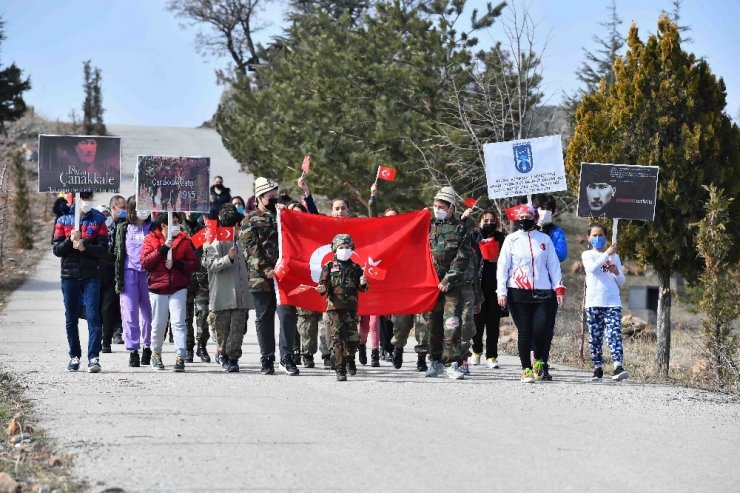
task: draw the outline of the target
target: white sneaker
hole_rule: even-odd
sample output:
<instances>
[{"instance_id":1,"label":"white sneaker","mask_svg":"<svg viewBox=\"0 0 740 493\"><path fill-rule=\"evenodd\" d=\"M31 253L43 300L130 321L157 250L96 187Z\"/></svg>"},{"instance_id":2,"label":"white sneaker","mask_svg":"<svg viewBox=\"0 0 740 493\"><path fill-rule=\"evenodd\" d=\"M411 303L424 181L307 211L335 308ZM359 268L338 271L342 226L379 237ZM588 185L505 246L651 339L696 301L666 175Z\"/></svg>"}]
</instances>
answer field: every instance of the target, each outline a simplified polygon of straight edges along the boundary
<instances>
[{"instance_id":1,"label":"white sneaker","mask_svg":"<svg viewBox=\"0 0 740 493\"><path fill-rule=\"evenodd\" d=\"M435 378L440 376L444 374L445 368L443 364L438 361L434 361L436 362L432 362L429 368L426 373L426 377Z\"/></svg>"},{"instance_id":2,"label":"white sneaker","mask_svg":"<svg viewBox=\"0 0 740 493\"><path fill-rule=\"evenodd\" d=\"M472 358L472 364L476 366L479 365L480 365L482 353L473 353Z\"/></svg>"},{"instance_id":3,"label":"white sneaker","mask_svg":"<svg viewBox=\"0 0 740 493\"><path fill-rule=\"evenodd\" d=\"M458 368L458 364L454 362L451 366L445 367L444 372L445 377L450 379L459 380L464 379L464 375Z\"/></svg>"},{"instance_id":4,"label":"white sneaker","mask_svg":"<svg viewBox=\"0 0 740 493\"><path fill-rule=\"evenodd\" d=\"M99 362L99 358L93 358L89 361L88 368L88 372L91 373L97 373L101 371L101 367Z\"/></svg>"},{"instance_id":5,"label":"white sneaker","mask_svg":"<svg viewBox=\"0 0 740 493\"><path fill-rule=\"evenodd\" d=\"M486 359L486 364L487 368L492 369L498 369L499 367L498 363L496 358L491 357Z\"/></svg>"}]
</instances>

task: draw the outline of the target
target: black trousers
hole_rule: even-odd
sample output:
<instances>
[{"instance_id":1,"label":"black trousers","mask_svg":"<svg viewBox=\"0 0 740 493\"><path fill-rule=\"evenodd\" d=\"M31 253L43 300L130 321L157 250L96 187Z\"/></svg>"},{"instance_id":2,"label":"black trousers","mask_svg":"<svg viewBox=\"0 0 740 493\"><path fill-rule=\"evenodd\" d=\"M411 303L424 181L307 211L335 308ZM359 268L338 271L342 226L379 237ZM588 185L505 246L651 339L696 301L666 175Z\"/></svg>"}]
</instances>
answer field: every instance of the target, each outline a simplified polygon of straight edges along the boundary
<instances>
[{"instance_id":1,"label":"black trousers","mask_svg":"<svg viewBox=\"0 0 740 493\"><path fill-rule=\"evenodd\" d=\"M391 316L382 316L380 320L380 348L384 350L387 353L393 353L394 347L391 341L393 337L393 324Z\"/></svg>"},{"instance_id":2,"label":"black trousers","mask_svg":"<svg viewBox=\"0 0 740 493\"><path fill-rule=\"evenodd\" d=\"M255 322L257 335L262 361L269 359L275 361L275 314L277 313L280 325L279 344L281 359L292 355L293 340L297 331L297 313L295 307L286 305L277 306L275 293L269 292L252 292L255 308Z\"/></svg>"},{"instance_id":3,"label":"black trousers","mask_svg":"<svg viewBox=\"0 0 740 493\"><path fill-rule=\"evenodd\" d=\"M114 285L112 284L105 286L101 284L100 295L100 310L102 326L102 344L106 346L110 346L112 342L112 337L115 331L122 328L120 301L119 295L116 294Z\"/></svg>"},{"instance_id":4,"label":"black trousers","mask_svg":"<svg viewBox=\"0 0 740 493\"><path fill-rule=\"evenodd\" d=\"M500 332L500 326L501 310L498 304L497 296L495 291L483 291L484 300L481 306L481 311L474 315L474 319L476 332L473 338L473 342L472 349L474 353L483 353L483 335L485 330L486 339L485 358L498 358L497 346Z\"/></svg>"},{"instance_id":5,"label":"black trousers","mask_svg":"<svg viewBox=\"0 0 740 493\"><path fill-rule=\"evenodd\" d=\"M522 302L512 301L511 290L510 289L508 300L509 311L518 331L518 338L517 343L520 360L523 369L532 368L530 356L530 350L532 338L535 342L535 359L542 359L544 355L549 354L549 347L551 340L549 333L551 325L550 321L553 315L552 305L549 299L538 302Z\"/></svg>"}]
</instances>

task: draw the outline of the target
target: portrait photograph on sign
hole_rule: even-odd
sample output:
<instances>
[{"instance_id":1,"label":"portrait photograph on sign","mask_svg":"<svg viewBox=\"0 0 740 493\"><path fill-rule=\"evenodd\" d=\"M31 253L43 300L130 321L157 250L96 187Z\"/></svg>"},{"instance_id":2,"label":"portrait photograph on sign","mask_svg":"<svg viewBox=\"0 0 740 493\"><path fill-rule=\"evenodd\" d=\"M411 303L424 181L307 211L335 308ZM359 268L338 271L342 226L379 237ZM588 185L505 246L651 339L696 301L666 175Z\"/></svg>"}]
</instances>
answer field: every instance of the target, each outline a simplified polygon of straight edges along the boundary
<instances>
[{"instance_id":1,"label":"portrait photograph on sign","mask_svg":"<svg viewBox=\"0 0 740 493\"><path fill-rule=\"evenodd\" d=\"M120 186L121 142L120 137L96 136L71 136L39 135L39 192L77 192L88 191L106 193L118 193Z\"/></svg>"},{"instance_id":2,"label":"portrait photograph on sign","mask_svg":"<svg viewBox=\"0 0 740 493\"><path fill-rule=\"evenodd\" d=\"M550 193L567 189L565 174L561 139L559 135L513 141L490 143L483 146L488 194L490 199L504 198L542 193Z\"/></svg>"},{"instance_id":3,"label":"portrait photograph on sign","mask_svg":"<svg viewBox=\"0 0 740 493\"><path fill-rule=\"evenodd\" d=\"M654 166L647 166L616 164L582 163L579 185L578 217L600 217L652 221L654 217L657 194L657 187L659 168Z\"/></svg>"},{"instance_id":4,"label":"portrait photograph on sign","mask_svg":"<svg viewBox=\"0 0 740 493\"><path fill-rule=\"evenodd\" d=\"M168 211L175 212L209 212L209 192L210 158L206 157L138 156L137 173L137 209L163 212Z\"/></svg>"}]
</instances>

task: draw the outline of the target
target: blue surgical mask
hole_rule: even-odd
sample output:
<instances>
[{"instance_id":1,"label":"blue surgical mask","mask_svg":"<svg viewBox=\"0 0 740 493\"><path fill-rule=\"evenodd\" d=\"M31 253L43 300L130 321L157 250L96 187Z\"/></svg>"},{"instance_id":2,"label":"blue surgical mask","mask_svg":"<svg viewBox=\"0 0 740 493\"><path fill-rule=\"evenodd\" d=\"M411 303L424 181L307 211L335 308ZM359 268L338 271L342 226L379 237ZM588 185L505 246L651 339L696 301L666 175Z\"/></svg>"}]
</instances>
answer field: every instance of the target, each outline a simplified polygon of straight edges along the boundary
<instances>
[{"instance_id":1,"label":"blue surgical mask","mask_svg":"<svg viewBox=\"0 0 740 493\"><path fill-rule=\"evenodd\" d=\"M127 215L127 211L125 210L120 210L118 214L118 218L121 219L125 219Z\"/></svg>"},{"instance_id":2,"label":"blue surgical mask","mask_svg":"<svg viewBox=\"0 0 740 493\"><path fill-rule=\"evenodd\" d=\"M590 242L592 246L596 249L600 250L601 249L605 246L606 242L606 238L602 236L598 236L600 237L595 237L590 239Z\"/></svg>"},{"instance_id":3,"label":"blue surgical mask","mask_svg":"<svg viewBox=\"0 0 740 493\"><path fill-rule=\"evenodd\" d=\"M239 212L239 214L244 215L245 211L245 209L242 205L236 207L237 212Z\"/></svg>"}]
</instances>

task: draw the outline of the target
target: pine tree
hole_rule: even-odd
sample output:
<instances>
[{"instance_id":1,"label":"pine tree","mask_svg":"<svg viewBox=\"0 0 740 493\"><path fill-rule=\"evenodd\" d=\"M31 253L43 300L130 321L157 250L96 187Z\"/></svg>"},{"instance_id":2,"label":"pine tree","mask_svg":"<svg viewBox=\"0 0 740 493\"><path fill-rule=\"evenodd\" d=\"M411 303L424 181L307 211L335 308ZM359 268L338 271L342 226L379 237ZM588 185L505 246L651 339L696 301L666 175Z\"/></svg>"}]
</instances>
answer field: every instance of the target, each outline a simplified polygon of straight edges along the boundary
<instances>
[{"instance_id":1,"label":"pine tree","mask_svg":"<svg viewBox=\"0 0 740 493\"><path fill-rule=\"evenodd\" d=\"M0 134L7 135L5 124L11 122L18 120L26 111L26 104L23 98L23 93L31 88L30 78L22 79L22 72L14 63L9 66L0 70ZM7 38L4 33L4 22L0 16L0 43Z\"/></svg>"},{"instance_id":2,"label":"pine tree","mask_svg":"<svg viewBox=\"0 0 740 493\"><path fill-rule=\"evenodd\" d=\"M671 298L670 278L673 273L683 274L690 282L701 273L702 265L696 254L696 238L690 225L702 219L700 204L706 201L708 193L704 185L723 184L732 198L740 194L740 156L738 149L740 130L724 112L726 104L725 84L712 73L706 61L682 50L678 26L664 14L658 20L658 32L643 42L639 39L637 26L633 24L629 32L627 54L616 59L614 84L609 86L603 81L595 93L584 97L576 112L575 129L567 151L566 168L570 190L577 189L581 162L627 163L660 166L658 197L654 222L620 221L619 242L621 255L653 266L659 279L659 291L655 369L657 374L667 376L670 362ZM727 225L730 239L735 245L740 235L737 220ZM731 204L732 217L740 217L739 200ZM732 255L738 256L736 247Z\"/></svg>"},{"instance_id":3,"label":"pine tree","mask_svg":"<svg viewBox=\"0 0 740 493\"><path fill-rule=\"evenodd\" d=\"M614 72L613 67L614 61L623 48L625 40L620 30L622 19L618 16L616 0L612 0L608 8L609 15L607 20L599 23L606 33L608 37L592 36L597 48L595 52L588 50L584 48L585 58L576 73L576 78L583 83L584 87L572 95L565 98L565 105L567 112L572 118L575 114L575 110L585 94L592 94L598 90L599 84L603 79L608 86L614 83Z\"/></svg>"},{"instance_id":4,"label":"pine tree","mask_svg":"<svg viewBox=\"0 0 740 493\"><path fill-rule=\"evenodd\" d=\"M33 227L31 220L26 171L24 164L24 157L19 150L13 153L11 159L12 159L15 191L14 203L13 228L15 235L15 244L17 248L27 250L33 248L33 239L32 235Z\"/></svg>"},{"instance_id":5,"label":"pine tree","mask_svg":"<svg viewBox=\"0 0 740 493\"><path fill-rule=\"evenodd\" d=\"M91 60L83 61L83 66L84 80L83 87L85 94L85 98L83 102L83 132L87 135L106 135L106 128L103 120L103 116L101 85L101 73L100 69L91 65Z\"/></svg>"},{"instance_id":6,"label":"pine tree","mask_svg":"<svg viewBox=\"0 0 740 493\"><path fill-rule=\"evenodd\" d=\"M102 104L101 82L102 78L100 69L96 67L94 71L94 74L92 82L92 96L94 133L97 135L106 135L107 131L106 127L103 121L103 116L104 110Z\"/></svg>"}]
</instances>

